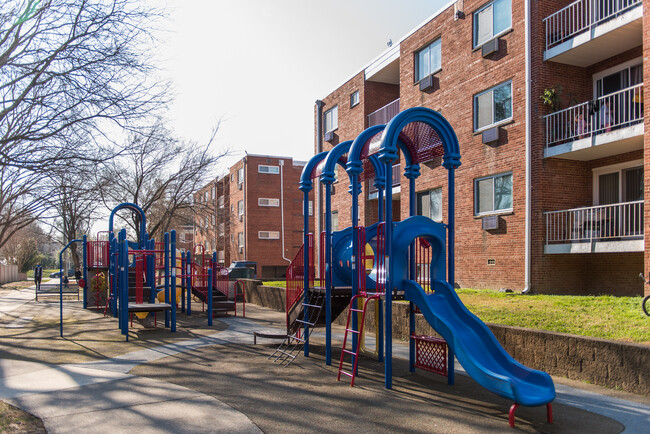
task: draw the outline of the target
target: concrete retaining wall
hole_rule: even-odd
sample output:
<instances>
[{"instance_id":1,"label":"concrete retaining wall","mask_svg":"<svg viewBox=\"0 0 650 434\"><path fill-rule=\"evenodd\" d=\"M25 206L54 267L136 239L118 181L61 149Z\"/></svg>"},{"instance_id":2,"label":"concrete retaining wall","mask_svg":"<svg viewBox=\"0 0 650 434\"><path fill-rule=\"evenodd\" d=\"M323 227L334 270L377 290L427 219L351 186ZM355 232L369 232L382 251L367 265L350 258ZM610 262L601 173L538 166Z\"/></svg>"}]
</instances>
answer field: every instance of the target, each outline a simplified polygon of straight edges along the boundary
<instances>
[{"instance_id":1,"label":"concrete retaining wall","mask_svg":"<svg viewBox=\"0 0 650 434\"><path fill-rule=\"evenodd\" d=\"M650 396L650 345L632 344L615 341L494 324L487 324L497 339L509 354L521 363L532 368L545 371L554 375ZM281 311L285 309L285 292L283 288L261 286L255 281L248 281L247 286L247 302ZM404 340L408 339L408 304L404 302L393 302L393 338ZM416 316L416 334L437 336L421 314ZM374 308L372 304L366 318L366 331L375 330ZM347 311L336 319L335 323L345 325Z\"/></svg>"}]
</instances>

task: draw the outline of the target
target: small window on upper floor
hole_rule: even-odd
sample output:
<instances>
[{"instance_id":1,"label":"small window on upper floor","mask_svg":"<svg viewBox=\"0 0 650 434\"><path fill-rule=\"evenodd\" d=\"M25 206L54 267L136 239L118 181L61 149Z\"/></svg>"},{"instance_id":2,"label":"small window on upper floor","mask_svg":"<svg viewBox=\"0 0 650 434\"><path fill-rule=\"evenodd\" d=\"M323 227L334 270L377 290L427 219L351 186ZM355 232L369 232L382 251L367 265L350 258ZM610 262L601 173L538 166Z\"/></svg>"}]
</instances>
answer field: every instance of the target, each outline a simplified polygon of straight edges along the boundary
<instances>
[{"instance_id":1,"label":"small window on upper floor","mask_svg":"<svg viewBox=\"0 0 650 434\"><path fill-rule=\"evenodd\" d=\"M258 166L258 172L261 173L275 174L279 174L279 166L259 165Z\"/></svg>"},{"instance_id":2,"label":"small window on upper floor","mask_svg":"<svg viewBox=\"0 0 650 434\"><path fill-rule=\"evenodd\" d=\"M475 12L473 16L474 26L474 31L473 40L475 48L480 46L503 33L512 27L512 23L511 0L494 0Z\"/></svg>"},{"instance_id":3,"label":"small window on upper floor","mask_svg":"<svg viewBox=\"0 0 650 434\"><path fill-rule=\"evenodd\" d=\"M360 96L359 91L356 91L350 95L350 106L351 108L356 106L359 104L360 100Z\"/></svg>"},{"instance_id":4,"label":"small window on upper floor","mask_svg":"<svg viewBox=\"0 0 650 434\"><path fill-rule=\"evenodd\" d=\"M279 199L275 198L258 198L258 204L259 206L270 207L279 207L280 203Z\"/></svg>"},{"instance_id":5,"label":"small window on upper floor","mask_svg":"<svg viewBox=\"0 0 650 434\"><path fill-rule=\"evenodd\" d=\"M418 82L429 75L433 74L441 69L441 39L439 38L430 44L417 52L415 59L415 81Z\"/></svg>"},{"instance_id":6,"label":"small window on upper floor","mask_svg":"<svg viewBox=\"0 0 650 434\"><path fill-rule=\"evenodd\" d=\"M336 130L338 127L338 106L334 106L333 108L329 110L324 113L324 132L327 133Z\"/></svg>"},{"instance_id":7,"label":"small window on upper floor","mask_svg":"<svg viewBox=\"0 0 650 434\"><path fill-rule=\"evenodd\" d=\"M219 196L217 200L217 204L219 208L224 208L225 203L224 202L224 196Z\"/></svg>"},{"instance_id":8,"label":"small window on upper floor","mask_svg":"<svg viewBox=\"0 0 650 434\"><path fill-rule=\"evenodd\" d=\"M244 181L244 168L242 167L238 169L238 185L242 185Z\"/></svg>"},{"instance_id":9,"label":"small window on upper floor","mask_svg":"<svg viewBox=\"0 0 650 434\"><path fill-rule=\"evenodd\" d=\"M508 81L478 94L474 95L474 132L481 131L508 120L512 119L512 82Z\"/></svg>"}]
</instances>

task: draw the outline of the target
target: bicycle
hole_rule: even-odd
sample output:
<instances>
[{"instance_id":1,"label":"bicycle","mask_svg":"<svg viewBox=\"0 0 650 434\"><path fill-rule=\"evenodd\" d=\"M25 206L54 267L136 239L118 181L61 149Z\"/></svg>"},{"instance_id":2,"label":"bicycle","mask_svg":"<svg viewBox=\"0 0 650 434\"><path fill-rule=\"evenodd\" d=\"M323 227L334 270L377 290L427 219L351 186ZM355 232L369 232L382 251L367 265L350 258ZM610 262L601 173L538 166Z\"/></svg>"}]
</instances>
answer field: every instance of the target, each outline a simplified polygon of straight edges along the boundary
<instances>
[{"instance_id":1,"label":"bicycle","mask_svg":"<svg viewBox=\"0 0 650 434\"><path fill-rule=\"evenodd\" d=\"M642 299L642 309L644 313L648 316L650 316L650 295L647 296ZM642 280L643 280L645 284L650 284L643 274L644 273L640 273L639 275Z\"/></svg>"}]
</instances>

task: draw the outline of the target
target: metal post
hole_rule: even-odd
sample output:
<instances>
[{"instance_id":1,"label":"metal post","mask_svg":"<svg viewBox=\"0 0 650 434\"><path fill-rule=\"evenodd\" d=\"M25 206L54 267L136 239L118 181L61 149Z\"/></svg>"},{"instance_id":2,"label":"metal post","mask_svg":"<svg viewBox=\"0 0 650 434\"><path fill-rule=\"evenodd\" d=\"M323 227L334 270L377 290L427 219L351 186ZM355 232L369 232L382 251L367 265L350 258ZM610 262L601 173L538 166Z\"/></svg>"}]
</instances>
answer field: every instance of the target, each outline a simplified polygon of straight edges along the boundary
<instances>
[{"instance_id":1,"label":"metal post","mask_svg":"<svg viewBox=\"0 0 650 434\"><path fill-rule=\"evenodd\" d=\"M185 251L182 251L181 254L181 308L181 312L185 312L186 308L185 307L185 291L187 287L186 284L186 273L185 275L186 266Z\"/></svg>"},{"instance_id":2,"label":"metal post","mask_svg":"<svg viewBox=\"0 0 650 434\"><path fill-rule=\"evenodd\" d=\"M83 297L83 309L87 309L87 289L88 285L87 272L87 235L83 235L83 239L82 256L83 254L82 263L82 279L84 280Z\"/></svg>"},{"instance_id":3,"label":"metal post","mask_svg":"<svg viewBox=\"0 0 650 434\"><path fill-rule=\"evenodd\" d=\"M189 250L186 254L186 272L187 302L187 315L191 317L191 311L192 289L192 254Z\"/></svg>"},{"instance_id":4,"label":"metal post","mask_svg":"<svg viewBox=\"0 0 650 434\"><path fill-rule=\"evenodd\" d=\"M354 300L353 304L350 308L358 309L359 300L354 298L358 293L358 283L357 274L361 266L357 253L359 249L358 242L358 236L354 228L358 225L358 193L359 189L358 180L358 175L350 173L349 176L350 177L352 201L351 217L352 221L352 259L351 263L352 271L352 275L351 296ZM357 333L352 333L352 344L353 352L357 351L359 337ZM355 312L352 316L352 330L359 331L358 316ZM353 368L355 365L355 355L351 355L351 361ZM357 371L352 374L356 375Z\"/></svg>"},{"instance_id":5,"label":"metal post","mask_svg":"<svg viewBox=\"0 0 650 434\"><path fill-rule=\"evenodd\" d=\"M393 274L392 269L393 261L391 260L392 248L392 160L388 158L385 162L386 178L385 231L386 267L385 321L385 387L389 389L392 388L392 308Z\"/></svg>"},{"instance_id":6,"label":"metal post","mask_svg":"<svg viewBox=\"0 0 650 434\"><path fill-rule=\"evenodd\" d=\"M170 301L170 262L169 233L164 233L164 265L165 285L164 302L169 305ZM170 327L170 318L169 311L165 309L165 327Z\"/></svg>"},{"instance_id":7,"label":"metal post","mask_svg":"<svg viewBox=\"0 0 650 434\"><path fill-rule=\"evenodd\" d=\"M208 326L213 326L213 292L212 288L213 282L213 269L209 267L208 272L207 303Z\"/></svg>"},{"instance_id":8,"label":"metal post","mask_svg":"<svg viewBox=\"0 0 650 434\"><path fill-rule=\"evenodd\" d=\"M415 340L412 338L415 333L415 306L413 302L409 300L409 372L415 372ZM414 216L416 214L415 176L412 171L409 171L409 216ZM415 281L416 279L416 268L415 245L416 241L414 240L411 244L409 250L410 264L409 275L409 279Z\"/></svg>"},{"instance_id":9,"label":"metal post","mask_svg":"<svg viewBox=\"0 0 650 434\"><path fill-rule=\"evenodd\" d=\"M305 190L303 197L303 271L303 305L309 304L310 282L310 275L311 271L309 267L309 227L309 191ZM305 358L309 356L309 326L305 321L304 328L304 332L303 337L305 340L303 349Z\"/></svg>"},{"instance_id":10,"label":"metal post","mask_svg":"<svg viewBox=\"0 0 650 434\"><path fill-rule=\"evenodd\" d=\"M331 224L331 183L326 183L325 202L326 206L325 213L326 213L325 218L326 233L325 240L325 284L326 298L325 302L326 314L326 365L331 365L332 350L331 345L332 336L331 325L331 270L331 263L332 259L331 254L331 233L332 229Z\"/></svg>"},{"instance_id":11,"label":"metal post","mask_svg":"<svg viewBox=\"0 0 650 434\"><path fill-rule=\"evenodd\" d=\"M172 229L171 234L171 274L172 278L171 291L171 331L172 333L176 332L176 269L176 231Z\"/></svg>"}]
</instances>

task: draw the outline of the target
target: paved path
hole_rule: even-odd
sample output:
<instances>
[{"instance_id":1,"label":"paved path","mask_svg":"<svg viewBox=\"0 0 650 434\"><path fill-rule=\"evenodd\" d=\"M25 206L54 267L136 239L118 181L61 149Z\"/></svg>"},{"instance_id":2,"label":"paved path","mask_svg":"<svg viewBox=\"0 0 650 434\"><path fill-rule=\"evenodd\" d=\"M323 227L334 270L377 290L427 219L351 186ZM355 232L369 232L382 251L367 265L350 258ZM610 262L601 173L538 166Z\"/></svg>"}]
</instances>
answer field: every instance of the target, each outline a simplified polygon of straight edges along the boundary
<instances>
[{"instance_id":1,"label":"paved path","mask_svg":"<svg viewBox=\"0 0 650 434\"><path fill-rule=\"evenodd\" d=\"M41 418L48 432L79 432L86 429L95 432L119 432L134 429L144 432L204 432L208 430L249 433L261 431L246 416L213 397L179 385L127 374L136 366L165 357L176 355L206 346L237 343L252 344L252 331L279 332L278 328L262 326L260 322L249 319L229 317L221 320L230 327L226 330L207 336L125 354L114 358L86 363L58 365L14 360L0 360L0 398ZM626 427L626 432L645 432L650 424L650 406L562 385L556 384L558 403L578 408L614 419ZM33 289L12 292L9 296L0 297L0 318L33 299ZM395 342L394 357L408 358L408 345ZM340 333L334 333L334 339L342 340ZM464 373L457 363L457 373ZM316 338L322 334L314 333Z\"/></svg>"}]
</instances>

